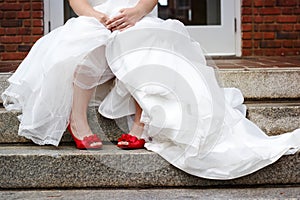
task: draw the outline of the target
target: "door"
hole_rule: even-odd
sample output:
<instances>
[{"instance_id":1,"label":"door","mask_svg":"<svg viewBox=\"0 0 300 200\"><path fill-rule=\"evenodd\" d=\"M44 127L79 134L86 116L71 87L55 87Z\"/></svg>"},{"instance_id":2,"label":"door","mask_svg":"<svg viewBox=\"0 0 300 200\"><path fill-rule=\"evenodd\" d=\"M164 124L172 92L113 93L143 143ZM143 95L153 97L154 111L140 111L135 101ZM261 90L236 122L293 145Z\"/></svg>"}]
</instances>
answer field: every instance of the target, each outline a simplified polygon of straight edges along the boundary
<instances>
[{"instance_id":1,"label":"door","mask_svg":"<svg viewBox=\"0 0 300 200\"><path fill-rule=\"evenodd\" d=\"M200 43L207 55L217 56L236 55L240 55L241 48L240 39L241 39L240 32L240 0L159 0L158 11L158 16L164 19L171 18L180 20L185 24L192 38ZM74 15L74 14L68 4L68 1L48 0L44 0L45 8L45 33L46 33L63 24L66 20ZM91 2L101 2L101 0L95 0Z\"/></svg>"},{"instance_id":2,"label":"door","mask_svg":"<svg viewBox=\"0 0 300 200\"><path fill-rule=\"evenodd\" d=\"M236 55L236 28L235 9L236 7L235 0L159 0L158 11L158 16L163 19L172 18L178 19L185 24L192 38L199 42L208 55Z\"/></svg>"}]
</instances>

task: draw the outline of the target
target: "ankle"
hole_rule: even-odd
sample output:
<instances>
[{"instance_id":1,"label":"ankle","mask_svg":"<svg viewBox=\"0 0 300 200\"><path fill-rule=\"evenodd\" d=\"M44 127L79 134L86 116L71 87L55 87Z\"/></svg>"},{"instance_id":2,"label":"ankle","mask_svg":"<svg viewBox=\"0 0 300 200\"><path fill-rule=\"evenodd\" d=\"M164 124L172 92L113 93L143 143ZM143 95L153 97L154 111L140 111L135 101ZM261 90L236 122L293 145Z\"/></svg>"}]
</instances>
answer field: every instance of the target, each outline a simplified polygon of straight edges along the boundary
<instances>
[{"instance_id":1,"label":"ankle","mask_svg":"<svg viewBox=\"0 0 300 200\"><path fill-rule=\"evenodd\" d=\"M135 123L134 123L129 133L130 135L135 136L139 139L140 139L144 130L144 124L140 123L139 124Z\"/></svg>"},{"instance_id":2,"label":"ankle","mask_svg":"<svg viewBox=\"0 0 300 200\"><path fill-rule=\"evenodd\" d=\"M70 126L72 133L73 131L74 136L81 140L82 140L84 137L89 136L93 134L87 122L87 120L85 123L83 119L79 120L72 118L74 119L70 119Z\"/></svg>"}]
</instances>

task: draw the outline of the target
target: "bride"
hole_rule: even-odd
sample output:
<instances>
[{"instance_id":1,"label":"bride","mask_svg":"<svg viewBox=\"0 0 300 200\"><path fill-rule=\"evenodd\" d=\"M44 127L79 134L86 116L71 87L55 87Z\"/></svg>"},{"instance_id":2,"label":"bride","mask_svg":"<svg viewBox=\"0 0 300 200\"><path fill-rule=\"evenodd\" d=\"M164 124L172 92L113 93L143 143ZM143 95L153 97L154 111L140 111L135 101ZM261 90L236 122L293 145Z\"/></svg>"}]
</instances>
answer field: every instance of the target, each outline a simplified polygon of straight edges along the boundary
<instances>
[{"instance_id":1,"label":"bride","mask_svg":"<svg viewBox=\"0 0 300 200\"><path fill-rule=\"evenodd\" d=\"M107 0L93 8L87 0L69 0L72 8L80 17L69 19L64 26L60 27L38 40L17 70L9 79L10 85L2 95L4 106L9 110L19 110L23 112L20 118L19 135L24 136L41 145L50 144L57 146L67 126L78 149L98 149L102 147L101 139L92 133L87 121L87 108L96 87L116 76L115 85L99 106L99 111L104 117L115 118L135 114L134 122L128 134L123 134L118 141L118 146L123 149L131 149L144 148L156 152L173 165L195 176L214 179L232 179L252 173L276 161L283 155L298 152L300 145L300 129L278 136L268 137L255 125L245 118L245 108L241 92L235 88L221 88L218 84L213 67L207 66L200 45L189 36L183 24L176 20L162 20L156 17L153 10L158 0Z\"/></svg>"}]
</instances>

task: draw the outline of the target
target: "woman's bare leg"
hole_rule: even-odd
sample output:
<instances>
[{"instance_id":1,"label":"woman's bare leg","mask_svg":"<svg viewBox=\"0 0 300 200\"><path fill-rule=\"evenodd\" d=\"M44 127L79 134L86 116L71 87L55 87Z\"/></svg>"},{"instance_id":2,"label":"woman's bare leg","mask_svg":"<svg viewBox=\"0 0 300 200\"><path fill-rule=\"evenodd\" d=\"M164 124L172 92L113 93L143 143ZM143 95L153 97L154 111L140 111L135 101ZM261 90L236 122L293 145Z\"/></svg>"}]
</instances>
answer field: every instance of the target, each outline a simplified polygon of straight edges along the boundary
<instances>
[{"instance_id":1,"label":"woman's bare leg","mask_svg":"<svg viewBox=\"0 0 300 200\"><path fill-rule=\"evenodd\" d=\"M136 101L135 102L135 106L136 110L135 115L134 122L130 131L129 134L135 136L136 136L139 140L141 136L144 128L144 124L140 122L142 111L142 109ZM122 142L118 142L118 145L128 145L129 143L125 141L120 141Z\"/></svg>"},{"instance_id":2,"label":"woman's bare leg","mask_svg":"<svg viewBox=\"0 0 300 200\"><path fill-rule=\"evenodd\" d=\"M95 89L95 87L91 89L83 89L74 84L73 89L74 89L73 94L73 101L71 114L70 119L70 126L75 137L81 140L86 136L89 136L93 134L89 126L87 118L87 111L88 105L93 94ZM102 144L97 142L98 143L96 143L92 145L97 145Z\"/></svg>"},{"instance_id":3,"label":"woman's bare leg","mask_svg":"<svg viewBox=\"0 0 300 200\"><path fill-rule=\"evenodd\" d=\"M135 107L136 109L134 121L133 125L129 133L132 135L138 137L136 138L140 138L142 134L144 126L144 124L140 122L142 111L142 109L136 101L135 102Z\"/></svg>"}]
</instances>

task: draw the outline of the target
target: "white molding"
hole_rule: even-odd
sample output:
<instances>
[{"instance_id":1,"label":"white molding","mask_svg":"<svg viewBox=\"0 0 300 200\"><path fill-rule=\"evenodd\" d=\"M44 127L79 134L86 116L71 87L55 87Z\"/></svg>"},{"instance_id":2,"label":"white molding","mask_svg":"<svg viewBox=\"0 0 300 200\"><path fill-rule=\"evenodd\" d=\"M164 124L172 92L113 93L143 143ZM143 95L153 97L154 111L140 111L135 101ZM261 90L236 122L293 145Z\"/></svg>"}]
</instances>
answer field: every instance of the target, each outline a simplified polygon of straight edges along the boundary
<instances>
[{"instance_id":1,"label":"white molding","mask_svg":"<svg viewBox=\"0 0 300 200\"><path fill-rule=\"evenodd\" d=\"M48 33L49 32L49 28L48 24L50 20L50 8L49 1L51 0L45 0L43 1L44 7L44 20L43 18L44 22L44 35Z\"/></svg>"},{"instance_id":2,"label":"white molding","mask_svg":"<svg viewBox=\"0 0 300 200\"><path fill-rule=\"evenodd\" d=\"M60 0L44 0L44 34L46 34L50 32L52 30L64 24L64 1Z\"/></svg>"},{"instance_id":3,"label":"white molding","mask_svg":"<svg viewBox=\"0 0 300 200\"><path fill-rule=\"evenodd\" d=\"M235 44L236 53L235 51L236 56L241 57L242 55L242 41L241 24L241 10L242 0L235 0L235 10L236 26L236 31L235 35L236 41L236 46Z\"/></svg>"}]
</instances>

